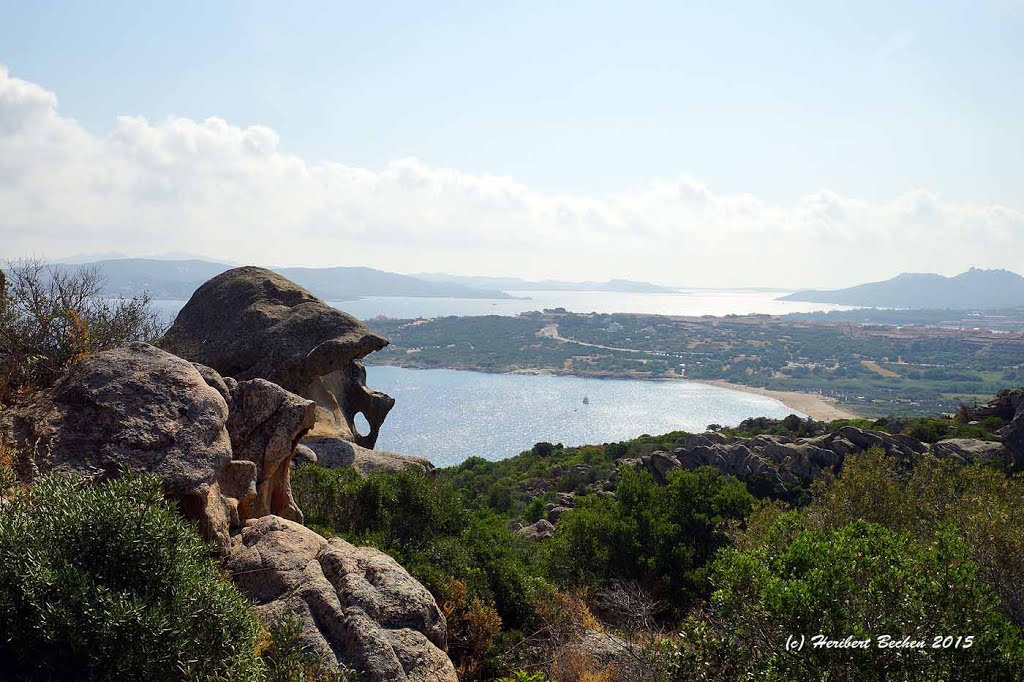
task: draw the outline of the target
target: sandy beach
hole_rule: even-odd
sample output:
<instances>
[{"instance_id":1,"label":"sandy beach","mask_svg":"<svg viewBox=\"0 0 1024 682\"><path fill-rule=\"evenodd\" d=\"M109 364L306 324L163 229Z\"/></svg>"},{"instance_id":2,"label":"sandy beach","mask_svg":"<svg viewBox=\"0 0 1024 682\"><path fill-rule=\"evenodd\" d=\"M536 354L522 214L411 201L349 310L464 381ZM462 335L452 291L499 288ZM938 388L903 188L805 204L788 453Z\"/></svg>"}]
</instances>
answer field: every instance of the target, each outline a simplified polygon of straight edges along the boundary
<instances>
[{"instance_id":1,"label":"sandy beach","mask_svg":"<svg viewBox=\"0 0 1024 682\"><path fill-rule=\"evenodd\" d=\"M748 386L729 382L724 380L701 380L701 382L725 388L766 396L778 400L788 407L808 415L815 420L828 421L838 419L844 419L857 418L857 415L840 407L832 400L823 396L813 394L791 391L780 391Z\"/></svg>"}]
</instances>

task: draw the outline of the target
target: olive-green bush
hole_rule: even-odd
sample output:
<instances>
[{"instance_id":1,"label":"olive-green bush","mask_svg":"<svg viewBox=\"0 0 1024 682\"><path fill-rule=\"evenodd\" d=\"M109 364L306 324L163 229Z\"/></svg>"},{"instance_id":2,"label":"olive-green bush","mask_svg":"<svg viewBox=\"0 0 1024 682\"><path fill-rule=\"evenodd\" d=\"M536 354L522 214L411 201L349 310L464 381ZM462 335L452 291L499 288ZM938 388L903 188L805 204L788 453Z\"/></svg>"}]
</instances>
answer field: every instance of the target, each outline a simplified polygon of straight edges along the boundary
<instances>
[{"instance_id":1,"label":"olive-green bush","mask_svg":"<svg viewBox=\"0 0 1024 682\"><path fill-rule=\"evenodd\" d=\"M256 613L219 571L205 542L162 496L159 480L134 474L95 486L69 473L49 473L29 488L6 492L0 514L0 676L16 679L112 679L157 680L206 679L242 680L261 679L266 669L259 656L267 635Z\"/></svg>"}]
</instances>

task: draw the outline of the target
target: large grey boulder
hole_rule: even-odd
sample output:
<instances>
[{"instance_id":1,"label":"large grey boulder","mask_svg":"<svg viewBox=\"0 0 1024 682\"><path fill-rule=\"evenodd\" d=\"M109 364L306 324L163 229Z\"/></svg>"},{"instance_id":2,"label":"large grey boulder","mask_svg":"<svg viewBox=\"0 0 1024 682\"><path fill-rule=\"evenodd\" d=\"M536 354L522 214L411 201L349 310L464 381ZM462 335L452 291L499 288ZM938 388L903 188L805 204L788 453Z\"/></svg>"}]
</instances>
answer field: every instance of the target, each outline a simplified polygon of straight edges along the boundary
<instances>
[{"instance_id":1,"label":"large grey boulder","mask_svg":"<svg viewBox=\"0 0 1024 682\"><path fill-rule=\"evenodd\" d=\"M395 402L388 395L367 389L365 371L358 360L388 344L388 340L378 335L355 318L324 303L303 288L280 275L259 267L240 267L221 273L198 288L158 345L182 357L210 367L222 375L239 381L261 378L280 385L287 390L315 401L324 432L372 449L380 427ZM371 427L366 434L359 433L354 419L362 413Z\"/></svg>"},{"instance_id":2,"label":"large grey boulder","mask_svg":"<svg viewBox=\"0 0 1024 682\"><path fill-rule=\"evenodd\" d=\"M165 492L173 498L191 494L214 481L233 456L226 425L229 409L223 397L209 385L191 363L147 344L134 343L126 347L98 353L75 364L52 388L37 393L26 403L13 409L12 432L19 445L19 470L24 476L62 466L99 478L108 478L129 470L144 471L160 477Z\"/></svg>"},{"instance_id":3,"label":"large grey boulder","mask_svg":"<svg viewBox=\"0 0 1024 682\"><path fill-rule=\"evenodd\" d=\"M931 446L932 452L936 457L943 458L950 457L965 463L984 462L999 463L1008 461L1009 453L1002 443L972 439L955 438L938 441Z\"/></svg>"},{"instance_id":4,"label":"large grey boulder","mask_svg":"<svg viewBox=\"0 0 1024 682\"><path fill-rule=\"evenodd\" d=\"M967 408L970 420L980 420L992 417L997 417L1008 422L998 433L1007 450L1011 467L1015 472L1024 469L1024 387L1019 389L1002 391L996 396L985 404Z\"/></svg>"},{"instance_id":5,"label":"large grey boulder","mask_svg":"<svg viewBox=\"0 0 1024 682\"><path fill-rule=\"evenodd\" d=\"M354 546L338 538L326 539L299 524L274 516L248 521L226 562L235 583L253 602L267 620L289 613L299 618L302 624L301 643L329 664L347 666L359 670L361 680L384 681L458 682L454 667L444 651L446 647L446 621L431 594L389 556L373 548Z\"/></svg>"},{"instance_id":6,"label":"large grey boulder","mask_svg":"<svg viewBox=\"0 0 1024 682\"><path fill-rule=\"evenodd\" d=\"M530 540L537 541L547 540L553 536L555 531L554 525L546 519L541 519L532 524L524 526L514 531L516 535Z\"/></svg>"},{"instance_id":7,"label":"large grey boulder","mask_svg":"<svg viewBox=\"0 0 1024 682\"><path fill-rule=\"evenodd\" d=\"M30 482L37 473L59 467L73 470L98 480L115 477L129 470L153 474L161 480L166 495L177 502L185 516L197 522L202 535L226 552L232 529L240 529L245 519L274 514L301 521L303 516L292 498L289 469L296 443L314 423L314 404L262 379L238 382L142 342L98 353L75 364L55 385L3 414L0 432L10 433L18 454L16 466L22 479Z\"/></svg>"},{"instance_id":8,"label":"large grey boulder","mask_svg":"<svg viewBox=\"0 0 1024 682\"><path fill-rule=\"evenodd\" d=\"M336 437L311 436L303 441L303 445L313 452L318 465L330 468L352 467L365 477L374 471L396 472L408 469L418 470L433 478L434 466L428 459L386 451L369 449Z\"/></svg>"},{"instance_id":9,"label":"large grey boulder","mask_svg":"<svg viewBox=\"0 0 1024 682\"><path fill-rule=\"evenodd\" d=\"M232 448L227 428L228 406L223 396L205 380L200 371L189 362L144 343L133 343L126 347L100 352L77 363L49 389L39 392L4 415L0 430L8 432L16 445L17 460L15 465L21 479L29 483L39 473L56 468L69 469L100 481L131 471L148 473L160 478L165 494L177 502L185 515L198 523L202 536L216 543L222 551L227 547L236 499L229 500L221 488L222 481L242 498L249 494L256 467L232 466Z\"/></svg>"}]
</instances>

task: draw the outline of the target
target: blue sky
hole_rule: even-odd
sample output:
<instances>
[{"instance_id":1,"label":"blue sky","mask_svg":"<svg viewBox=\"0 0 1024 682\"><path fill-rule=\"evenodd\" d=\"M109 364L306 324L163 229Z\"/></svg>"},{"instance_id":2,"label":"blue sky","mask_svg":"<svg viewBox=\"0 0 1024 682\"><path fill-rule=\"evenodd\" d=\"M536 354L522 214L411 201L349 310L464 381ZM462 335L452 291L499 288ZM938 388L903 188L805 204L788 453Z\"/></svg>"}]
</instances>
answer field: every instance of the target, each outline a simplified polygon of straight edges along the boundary
<instances>
[{"instance_id":1,"label":"blue sky","mask_svg":"<svg viewBox=\"0 0 1024 682\"><path fill-rule=\"evenodd\" d=\"M1007 209L993 239L1016 237L1024 196L1024 3L1012 0L969 2L556 2L374 3L246 2L102 3L0 2L0 60L12 77L56 94L60 114L100 140L117 129L117 116L140 117L156 127L173 117L198 123L214 116L241 130L258 125L274 131L276 154L384 173L398 160L412 158L433 171L510 179L542 197L568 196L609 206L621 194L647 193L654 183L683 179L732 202L752 198L790 223L809 197L825 192L880 208L925 193L929 210ZM999 245L964 264L1001 265ZM630 210L599 220L629 231ZM934 269L957 270L952 252L936 259ZM879 270L915 269L917 261L887 262ZM39 245L39 250L77 249L69 240ZM223 256L224 244L209 242L197 250ZM412 256L396 259L393 268L416 269ZM683 223L683 217L659 213L648 220ZM827 280L831 269L805 272L807 279ZM523 272L494 260L485 269ZM673 274L667 262L656 269L661 280Z\"/></svg>"}]
</instances>

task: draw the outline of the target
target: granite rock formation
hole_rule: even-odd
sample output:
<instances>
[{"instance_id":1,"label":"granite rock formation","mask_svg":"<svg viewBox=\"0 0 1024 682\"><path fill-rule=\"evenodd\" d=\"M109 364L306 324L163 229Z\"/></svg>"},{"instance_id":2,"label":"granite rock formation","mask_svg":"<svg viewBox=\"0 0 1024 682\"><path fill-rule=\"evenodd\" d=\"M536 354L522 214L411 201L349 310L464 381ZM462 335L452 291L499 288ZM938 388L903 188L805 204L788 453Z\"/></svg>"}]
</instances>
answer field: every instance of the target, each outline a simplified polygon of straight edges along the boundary
<instances>
[{"instance_id":1,"label":"granite rock formation","mask_svg":"<svg viewBox=\"0 0 1024 682\"><path fill-rule=\"evenodd\" d=\"M969 415L972 420L979 420L991 417L997 417L1009 423L999 433L1003 443L1009 452L1015 469L1020 471L1024 466L1024 388L1013 390L1003 391L985 405L968 408Z\"/></svg>"},{"instance_id":2,"label":"granite rock formation","mask_svg":"<svg viewBox=\"0 0 1024 682\"><path fill-rule=\"evenodd\" d=\"M302 523L302 514L292 496L290 482L290 465L300 439L315 423L315 404L263 379L254 379L240 382L228 377L224 378L207 366L195 365L207 383L221 394L228 406L227 430L231 443L234 460L254 463L255 471L255 494L239 500L234 526L238 526L247 519L273 514Z\"/></svg>"},{"instance_id":3,"label":"granite rock formation","mask_svg":"<svg viewBox=\"0 0 1024 682\"><path fill-rule=\"evenodd\" d=\"M1014 459L1009 447L1001 443L968 439L949 439L930 445L904 435L866 430L845 425L836 432L813 437L791 437L762 434L747 439L731 437L718 433L693 434L679 442L671 452L656 451L644 457L618 460L618 466L631 466L649 471L656 480L663 483L672 470L710 466L725 474L778 494L804 486L823 473L840 473L845 456L876 448L910 466L927 452L941 458L953 457L963 462L1008 462Z\"/></svg>"},{"instance_id":4,"label":"granite rock formation","mask_svg":"<svg viewBox=\"0 0 1024 682\"><path fill-rule=\"evenodd\" d=\"M37 393L27 402L5 412L3 429L16 443L18 474L28 482L39 472L63 467L100 480L131 470L150 473L161 479L166 496L177 501L186 516L197 521L204 536L226 550L232 528L240 528L246 519L275 513L301 522L302 515L292 498L289 474L295 444L313 424L314 404L262 379L240 382L222 378L209 368L196 365L142 342L98 353L74 365L52 388Z\"/></svg>"},{"instance_id":5,"label":"granite rock formation","mask_svg":"<svg viewBox=\"0 0 1024 682\"><path fill-rule=\"evenodd\" d=\"M77 363L49 389L36 393L29 401L10 410L11 430L19 448L18 470L22 477L30 480L35 470L42 471L63 466L99 478L113 477L128 469L149 472L159 477L167 494L178 499L212 482L232 458L231 444L225 426L229 411L223 397L210 387L191 363L141 342L126 347L99 353Z\"/></svg>"},{"instance_id":6,"label":"granite rock formation","mask_svg":"<svg viewBox=\"0 0 1024 682\"><path fill-rule=\"evenodd\" d=\"M546 540L553 536L555 531L554 525L546 519L541 519L532 524L520 527L514 531L518 535L526 539L537 541Z\"/></svg>"},{"instance_id":7,"label":"granite rock formation","mask_svg":"<svg viewBox=\"0 0 1024 682\"><path fill-rule=\"evenodd\" d=\"M394 402L389 396L367 388L365 370L359 360L389 343L353 317L326 304L301 287L271 271L256 267L239 267L223 273L202 284L178 315L175 322L158 344L164 349L240 381L263 378L317 403L318 421L329 433L367 448L374 447L379 429ZM370 430L362 435L356 425L357 414L365 416Z\"/></svg>"},{"instance_id":8,"label":"granite rock formation","mask_svg":"<svg viewBox=\"0 0 1024 682\"><path fill-rule=\"evenodd\" d=\"M389 556L373 548L354 546L336 537L329 540L298 524L272 515L249 521L228 558L227 567L239 588L256 603L258 610L268 619L285 613L296 615L304 626L300 638L305 647L333 665L341 664L358 670L362 678L371 682L400 681L457 682L456 672L446 654L446 622L432 595Z\"/></svg>"},{"instance_id":9,"label":"granite rock formation","mask_svg":"<svg viewBox=\"0 0 1024 682\"><path fill-rule=\"evenodd\" d=\"M376 470L395 472L405 469L418 469L429 477L434 477L434 465L425 458L391 452L369 449L335 437L311 436L303 441L303 446L311 450L316 461L322 466L332 468L353 467L356 471L365 476Z\"/></svg>"}]
</instances>

